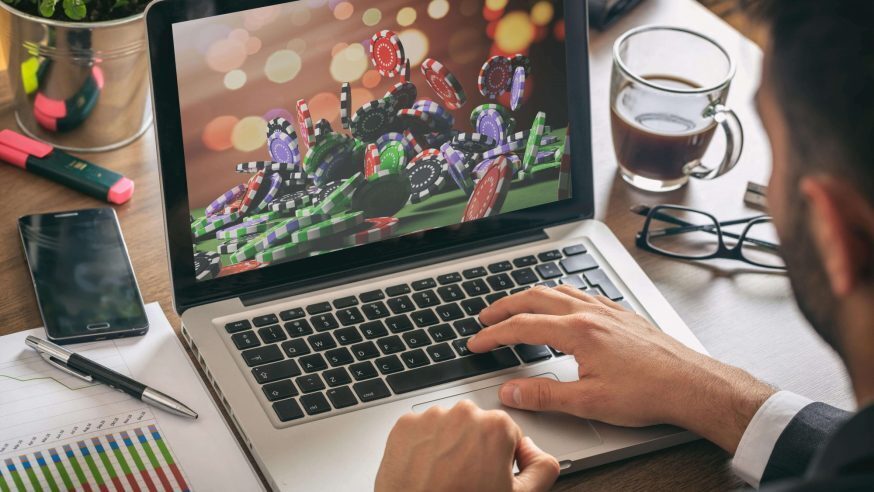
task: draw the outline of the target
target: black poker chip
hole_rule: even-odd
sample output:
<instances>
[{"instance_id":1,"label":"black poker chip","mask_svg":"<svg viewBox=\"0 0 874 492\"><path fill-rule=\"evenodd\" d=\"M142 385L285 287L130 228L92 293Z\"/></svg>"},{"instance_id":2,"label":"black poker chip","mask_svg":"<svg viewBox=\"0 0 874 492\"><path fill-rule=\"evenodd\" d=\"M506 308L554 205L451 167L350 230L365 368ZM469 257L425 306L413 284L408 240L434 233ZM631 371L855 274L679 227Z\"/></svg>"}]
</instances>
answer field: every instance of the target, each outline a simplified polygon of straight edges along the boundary
<instances>
[{"instance_id":1,"label":"black poker chip","mask_svg":"<svg viewBox=\"0 0 874 492\"><path fill-rule=\"evenodd\" d=\"M302 190L280 196L280 197L269 204L269 210L276 212L283 212L292 211L302 207L310 205L312 198L306 190Z\"/></svg>"},{"instance_id":2,"label":"black poker chip","mask_svg":"<svg viewBox=\"0 0 874 492\"><path fill-rule=\"evenodd\" d=\"M395 113L392 109L396 101L391 97L381 99L372 101L364 105L356 111L351 120L351 131L355 137L367 143L371 143L385 133L390 132L395 120Z\"/></svg>"},{"instance_id":3,"label":"black poker chip","mask_svg":"<svg viewBox=\"0 0 874 492\"><path fill-rule=\"evenodd\" d=\"M418 97L418 92L416 86L410 82L398 82L386 93L385 97L387 98L391 96L394 101L394 109L397 110L411 108Z\"/></svg>"},{"instance_id":4,"label":"black poker chip","mask_svg":"<svg viewBox=\"0 0 874 492\"><path fill-rule=\"evenodd\" d=\"M440 192L446 181L446 177L448 173L448 162L443 158L437 155L421 158L409 166L407 170L411 186L410 203L419 203Z\"/></svg>"},{"instance_id":5,"label":"black poker chip","mask_svg":"<svg viewBox=\"0 0 874 492\"><path fill-rule=\"evenodd\" d=\"M314 206L321 202L341 185L343 181L333 181L327 183L323 186L318 188L313 194L315 200L313 203Z\"/></svg>"},{"instance_id":6,"label":"black poker chip","mask_svg":"<svg viewBox=\"0 0 874 492\"><path fill-rule=\"evenodd\" d=\"M479 153L483 153L496 147L498 143L495 139L486 135L478 133L459 133L453 137L452 142L454 148L463 152Z\"/></svg>"},{"instance_id":7,"label":"black poker chip","mask_svg":"<svg viewBox=\"0 0 874 492\"><path fill-rule=\"evenodd\" d=\"M365 180L355 192L352 198L351 205L353 209L362 211L366 218L381 217L392 217L404 207L410 198L411 190L411 183L404 172L382 170L375 173Z\"/></svg>"},{"instance_id":8,"label":"black poker chip","mask_svg":"<svg viewBox=\"0 0 874 492\"><path fill-rule=\"evenodd\" d=\"M317 144L328 134L333 133L333 129L327 119L322 118L316 123L314 131L314 137Z\"/></svg>"},{"instance_id":9,"label":"black poker chip","mask_svg":"<svg viewBox=\"0 0 874 492\"><path fill-rule=\"evenodd\" d=\"M270 120L267 125L267 136L269 137L278 131L284 133L289 136L293 136L295 133L292 125L289 121L284 118L279 117Z\"/></svg>"},{"instance_id":10,"label":"black poker chip","mask_svg":"<svg viewBox=\"0 0 874 492\"><path fill-rule=\"evenodd\" d=\"M208 280L216 277L220 271L221 265L221 257L218 253L210 252L199 252L194 254L195 275L197 280Z\"/></svg>"}]
</instances>

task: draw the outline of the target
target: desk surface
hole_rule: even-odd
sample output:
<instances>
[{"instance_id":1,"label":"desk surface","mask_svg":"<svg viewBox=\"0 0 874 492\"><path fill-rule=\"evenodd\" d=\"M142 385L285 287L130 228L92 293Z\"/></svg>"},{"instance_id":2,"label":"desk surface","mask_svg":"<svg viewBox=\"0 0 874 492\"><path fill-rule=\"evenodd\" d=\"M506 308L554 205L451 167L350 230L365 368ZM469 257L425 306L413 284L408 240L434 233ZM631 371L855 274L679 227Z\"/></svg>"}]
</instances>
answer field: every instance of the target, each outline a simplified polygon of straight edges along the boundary
<instances>
[{"instance_id":1,"label":"desk surface","mask_svg":"<svg viewBox=\"0 0 874 492\"><path fill-rule=\"evenodd\" d=\"M592 108L597 218L610 226L713 356L744 368L776 386L844 407L853 405L847 377L835 355L813 335L796 308L787 279L782 275L752 272L734 263L687 263L668 260L636 249L632 241L643 220L627 211L632 204L679 203L709 211L729 219L751 213L741 202L747 180L765 183L770 170L770 151L751 101L759 79L761 52L747 39L692 0L648 0L610 30L591 34ZM740 115L746 134L746 147L739 166L728 175L714 182L695 182L683 190L659 196L633 190L618 177L609 127L608 98L612 43L621 33L634 26L652 23L682 25L705 32L719 40L734 56L739 70L728 102ZM159 301L171 322L178 330L179 320L172 308L162 221L154 135L152 131L125 149L92 157L103 166L118 170L137 182L135 198L117 210L145 301ZM17 234L15 219L21 215L96 206L101 204L76 192L5 166L0 166L0 182L3 186L2 208L5 218L0 223L0 335L42 325ZM726 490L742 485L728 467L729 457L715 446L701 441L561 478L555 490L588 489L655 489ZM10 111L1 105L9 92L0 84L0 128L16 127ZM721 151L718 141L713 150Z\"/></svg>"}]
</instances>

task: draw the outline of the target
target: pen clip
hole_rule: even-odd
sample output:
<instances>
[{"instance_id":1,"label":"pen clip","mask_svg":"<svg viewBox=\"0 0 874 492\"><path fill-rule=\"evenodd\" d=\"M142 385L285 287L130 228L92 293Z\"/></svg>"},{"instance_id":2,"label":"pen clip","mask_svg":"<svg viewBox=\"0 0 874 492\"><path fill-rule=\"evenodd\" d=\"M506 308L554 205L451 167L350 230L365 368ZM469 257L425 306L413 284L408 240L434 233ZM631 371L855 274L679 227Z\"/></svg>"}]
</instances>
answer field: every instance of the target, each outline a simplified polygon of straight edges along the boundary
<instances>
[{"instance_id":1,"label":"pen clip","mask_svg":"<svg viewBox=\"0 0 874 492\"><path fill-rule=\"evenodd\" d=\"M40 356L47 362L56 368L68 374L83 380L87 382L93 382L93 378L90 376L79 372L75 370L68 367L62 363L58 362L49 355L44 353L40 353Z\"/></svg>"}]
</instances>

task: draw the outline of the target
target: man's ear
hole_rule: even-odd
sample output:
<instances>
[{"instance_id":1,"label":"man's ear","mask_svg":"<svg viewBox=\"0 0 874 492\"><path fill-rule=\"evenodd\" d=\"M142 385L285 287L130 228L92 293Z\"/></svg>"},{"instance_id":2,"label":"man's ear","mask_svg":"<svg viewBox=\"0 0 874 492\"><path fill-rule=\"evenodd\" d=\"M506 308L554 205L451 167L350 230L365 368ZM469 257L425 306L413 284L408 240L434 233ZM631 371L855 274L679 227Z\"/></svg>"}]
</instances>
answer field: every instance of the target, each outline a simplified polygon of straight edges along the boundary
<instances>
[{"instance_id":1,"label":"man's ear","mask_svg":"<svg viewBox=\"0 0 874 492\"><path fill-rule=\"evenodd\" d=\"M798 186L808 205L809 215L807 219L822 262L829 278L831 288L836 297L841 298L848 296L863 282L872 280L871 276L874 271L874 206L848 181L830 176L820 175L804 177Z\"/></svg>"}]
</instances>

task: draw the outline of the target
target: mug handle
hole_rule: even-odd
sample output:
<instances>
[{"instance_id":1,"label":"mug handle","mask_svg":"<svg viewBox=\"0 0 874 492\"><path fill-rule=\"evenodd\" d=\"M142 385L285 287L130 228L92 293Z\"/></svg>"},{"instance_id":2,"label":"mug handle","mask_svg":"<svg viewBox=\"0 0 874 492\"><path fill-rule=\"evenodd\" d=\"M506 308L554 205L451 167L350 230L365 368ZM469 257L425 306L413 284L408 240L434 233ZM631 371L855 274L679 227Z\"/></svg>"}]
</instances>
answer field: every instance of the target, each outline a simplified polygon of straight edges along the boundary
<instances>
[{"instance_id":1,"label":"mug handle","mask_svg":"<svg viewBox=\"0 0 874 492\"><path fill-rule=\"evenodd\" d=\"M698 179L709 180L722 176L735 167L741 156L744 143L744 133L741 123L734 111L721 104L717 104L708 108L704 113L704 117L712 117L724 131L726 139L726 150L724 158L718 167L710 168L699 163L687 173L691 176Z\"/></svg>"}]
</instances>

